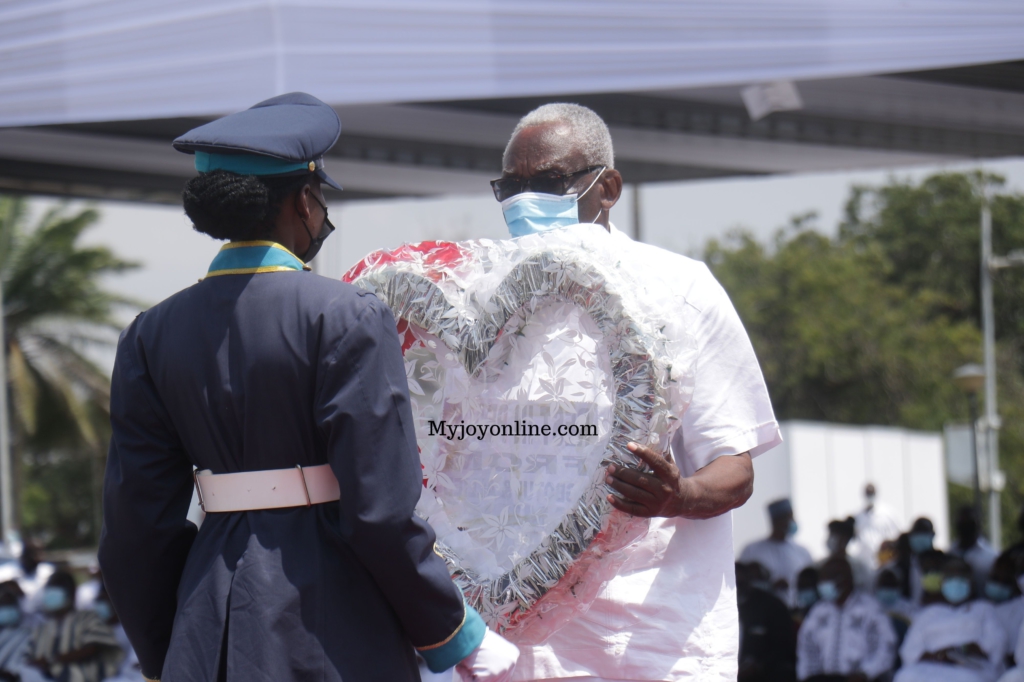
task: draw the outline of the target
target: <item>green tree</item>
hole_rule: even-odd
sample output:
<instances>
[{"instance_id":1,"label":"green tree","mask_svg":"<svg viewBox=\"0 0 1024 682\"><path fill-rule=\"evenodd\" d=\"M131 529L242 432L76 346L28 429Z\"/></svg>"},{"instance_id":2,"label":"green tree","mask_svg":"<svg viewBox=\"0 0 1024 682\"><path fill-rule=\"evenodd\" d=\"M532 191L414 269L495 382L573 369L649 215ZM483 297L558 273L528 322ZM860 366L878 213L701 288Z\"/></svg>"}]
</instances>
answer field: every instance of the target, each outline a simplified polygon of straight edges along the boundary
<instances>
[{"instance_id":1,"label":"green tree","mask_svg":"<svg viewBox=\"0 0 1024 682\"><path fill-rule=\"evenodd\" d=\"M110 293L101 286L101 277L136 267L103 247L83 247L79 242L81 235L98 221L100 215L93 209L72 212L63 204L46 212L33 227L28 225L28 206L23 198L0 197L0 278L3 290L4 346L6 352L16 513L20 513L21 527L27 533L44 534L56 546L79 545L97 540L99 478L109 432L109 377L82 353L87 344L110 343L111 332L122 328L114 314L118 305L138 305L133 301Z\"/></svg>"},{"instance_id":2,"label":"green tree","mask_svg":"<svg viewBox=\"0 0 1024 682\"><path fill-rule=\"evenodd\" d=\"M911 292L886 280L891 266L878 248L863 248L827 238L810 228L806 216L778 234L770 251L747 235L737 234L728 244L710 243L706 260L729 293L746 326L759 357L779 419L805 419L858 424L898 425L938 430L948 418L960 398L948 378L948 371L977 356L980 338L975 326L946 317L930 292Z\"/></svg>"},{"instance_id":3,"label":"green tree","mask_svg":"<svg viewBox=\"0 0 1024 682\"><path fill-rule=\"evenodd\" d=\"M708 263L731 296L758 352L779 418L890 425L937 430L950 421L967 421L966 401L950 381L956 366L981 359L979 277L979 220L982 191L992 195L994 249L997 254L1024 247L1024 195L1001 193L1002 177L977 173L940 173L917 183L893 180L880 187L853 187L837 238L828 238L814 230L814 215L799 216L766 247L742 232L723 242L710 242L706 254ZM995 287L1000 406L1004 422L1000 443L1001 466L1009 475L1002 516L1013 520L1024 499L1024 376L1020 349L1024 333L1024 271L1000 272ZM1006 541L1018 539L1014 524L1004 524Z\"/></svg>"},{"instance_id":4,"label":"green tree","mask_svg":"<svg viewBox=\"0 0 1024 682\"><path fill-rule=\"evenodd\" d=\"M939 173L916 183L894 180L880 187L855 186L845 207L845 217L840 227L840 240L844 243L870 245L881 250L891 267L886 279L913 292L926 291L938 297L943 311L953 319L980 325L980 214L983 194L990 195L993 220L993 249L998 255L1024 247L1024 195L1002 192L1006 182L1000 175L975 173ZM1024 269L999 271L994 289L997 337L1018 344L1024 333L1024 309L1019 303L1024 297Z\"/></svg>"}]
</instances>

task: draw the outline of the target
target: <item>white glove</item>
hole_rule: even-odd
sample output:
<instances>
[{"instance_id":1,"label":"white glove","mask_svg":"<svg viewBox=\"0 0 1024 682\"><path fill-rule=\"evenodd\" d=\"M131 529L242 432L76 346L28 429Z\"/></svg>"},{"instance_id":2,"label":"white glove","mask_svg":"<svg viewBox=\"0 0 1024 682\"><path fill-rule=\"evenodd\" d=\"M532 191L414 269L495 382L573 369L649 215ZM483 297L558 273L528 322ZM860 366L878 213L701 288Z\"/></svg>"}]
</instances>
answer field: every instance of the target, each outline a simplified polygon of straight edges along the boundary
<instances>
[{"instance_id":1,"label":"white glove","mask_svg":"<svg viewBox=\"0 0 1024 682\"><path fill-rule=\"evenodd\" d=\"M455 666L463 682L508 682L512 679L512 675L520 653L516 646L488 628L480 646Z\"/></svg>"}]
</instances>

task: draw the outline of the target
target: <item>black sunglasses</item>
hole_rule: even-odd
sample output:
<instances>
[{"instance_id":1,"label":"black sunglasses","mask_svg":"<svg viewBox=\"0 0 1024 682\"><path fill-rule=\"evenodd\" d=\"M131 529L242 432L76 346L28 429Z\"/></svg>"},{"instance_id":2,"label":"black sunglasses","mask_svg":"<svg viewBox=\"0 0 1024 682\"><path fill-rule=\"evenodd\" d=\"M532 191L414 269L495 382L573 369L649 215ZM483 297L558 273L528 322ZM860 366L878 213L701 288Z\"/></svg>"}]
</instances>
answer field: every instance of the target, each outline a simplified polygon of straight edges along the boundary
<instances>
[{"instance_id":1,"label":"black sunglasses","mask_svg":"<svg viewBox=\"0 0 1024 682\"><path fill-rule=\"evenodd\" d=\"M514 176L504 177L491 181L490 183L496 199L501 202L511 197L527 191L544 194L559 195L565 195L579 177L593 172L606 169L605 165L594 165L575 172L567 174L555 172L548 172L529 178L522 178Z\"/></svg>"}]
</instances>

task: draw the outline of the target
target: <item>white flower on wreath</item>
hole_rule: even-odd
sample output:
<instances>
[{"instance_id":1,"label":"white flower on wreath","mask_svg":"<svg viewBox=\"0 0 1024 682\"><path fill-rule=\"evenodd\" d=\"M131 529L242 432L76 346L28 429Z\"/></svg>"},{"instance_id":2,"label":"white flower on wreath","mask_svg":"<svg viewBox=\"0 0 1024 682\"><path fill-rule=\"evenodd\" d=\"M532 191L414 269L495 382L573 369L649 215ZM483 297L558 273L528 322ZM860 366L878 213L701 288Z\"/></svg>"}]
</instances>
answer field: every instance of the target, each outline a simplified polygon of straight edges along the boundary
<instances>
[{"instance_id":1,"label":"white flower on wreath","mask_svg":"<svg viewBox=\"0 0 1024 682\"><path fill-rule=\"evenodd\" d=\"M494 547L499 549L503 546L506 539L514 539L517 534L516 529L509 523L508 514L508 507L505 507L498 515L483 514L485 526L481 533L481 538L490 540Z\"/></svg>"}]
</instances>

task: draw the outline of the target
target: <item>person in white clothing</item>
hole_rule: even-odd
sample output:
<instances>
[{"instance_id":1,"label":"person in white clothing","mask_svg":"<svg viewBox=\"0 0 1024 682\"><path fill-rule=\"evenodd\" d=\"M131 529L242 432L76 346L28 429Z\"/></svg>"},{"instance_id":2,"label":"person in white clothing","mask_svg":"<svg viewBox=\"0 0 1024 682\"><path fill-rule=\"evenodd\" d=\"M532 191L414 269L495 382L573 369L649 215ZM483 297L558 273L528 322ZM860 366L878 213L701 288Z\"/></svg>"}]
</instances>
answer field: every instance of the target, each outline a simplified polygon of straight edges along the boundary
<instances>
[{"instance_id":1,"label":"person in white clothing","mask_svg":"<svg viewBox=\"0 0 1024 682\"><path fill-rule=\"evenodd\" d=\"M756 355L728 296L703 263L632 240L611 225L609 212L620 197L623 180L615 169L611 138L606 124L592 110L572 104L550 104L525 115L514 130L504 155L502 177L491 183L512 237L584 223L596 223L627 262L635 263L644 288L673 296L678 303L679 322L694 338L696 358L693 395L667 453L639 446L632 450L650 466L651 472L609 466L607 481L617 494L609 497L616 509L653 519L648 535L629 548L626 562L584 613L571 620L542 644L522 646L514 677L516 681L553 679L657 681L700 680L735 680L737 673L738 627L730 510L749 499L753 483L752 458L782 442Z\"/></svg>"},{"instance_id":2,"label":"person in white clothing","mask_svg":"<svg viewBox=\"0 0 1024 682\"><path fill-rule=\"evenodd\" d=\"M961 559L953 557L947 560L943 570L942 601L925 607L917 613L899 650L903 665L893 682L993 682L998 679L1004 668L1004 661L1008 648L1005 634L992 605L985 601L972 599L971 568Z\"/></svg>"},{"instance_id":3,"label":"person in white clothing","mask_svg":"<svg viewBox=\"0 0 1024 682\"><path fill-rule=\"evenodd\" d=\"M852 571L849 563L845 557L833 557L825 562L819 573L818 591L822 598L809 612L800 629L797 648L797 676L801 681L828 676L844 676L849 680L875 680L890 671L894 664L896 652L896 636L888 616L871 593L855 591Z\"/></svg>"},{"instance_id":4,"label":"person in white clothing","mask_svg":"<svg viewBox=\"0 0 1024 682\"><path fill-rule=\"evenodd\" d=\"M777 596L790 606L794 606L796 577L803 569L812 564L812 558L808 550L792 540L798 528L794 519L792 506L789 499L780 499L769 504L767 509L771 524L771 533L768 538L748 544L741 553L739 560L744 563L757 562L766 568L769 572L773 590Z\"/></svg>"},{"instance_id":5,"label":"person in white clothing","mask_svg":"<svg viewBox=\"0 0 1024 682\"><path fill-rule=\"evenodd\" d=\"M848 561L853 572L855 589L863 591L870 591L873 586L873 577L872 570L865 559L851 554L852 545L855 538L855 521L851 516L844 520L833 520L828 525L829 536L827 540L828 558L842 558Z\"/></svg>"},{"instance_id":6,"label":"person in white clothing","mask_svg":"<svg viewBox=\"0 0 1024 682\"><path fill-rule=\"evenodd\" d=\"M855 534L860 544L864 549L864 558L868 563L870 568L875 569L879 568L878 555L883 542L887 540L896 540L901 534L901 524L887 507L877 499L877 489L873 483L868 483L864 489L865 508L855 515Z\"/></svg>"},{"instance_id":7,"label":"person in white clothing","mask_svg":"<svg viewBox=\"0 0 1024 682\"><path fill-rule=\"evenodd\" d=\"M27 541L24 545L19 562L22 572L16 579L24 595L23 604L27 614L37 614L41 609L41 597L43 589L56 570L55 564L40 560L40 547L36 541ZM29 622L35 622L30 615Z\"/></svg>"},{"instance_id":8,"label":"person in white clothing","mask_svg":"<svg viewBox=\"0 0 1024 682\"><path fill-rule=\"evenodd\" d=\"M1012 644L1017 641L1024 618L1024 598L1021 594L1016 577L1016 563L1012 554L1005 552L996 559L984 588L984 596L993 606L1006 635L1007 642Z\"/></svg>"},{"instance_id":9,"label":"person in white clothing","mask_svg":"<svg viewBox=\"0 0 1024 682\"><path fill-rule=\"evenodd\" d=\"M999 678L999 682L1024 682L1024 628L1019 633L1013 652L1014 659L1018 662L1017 666L1010 669L1003 676Z\"/></svg>"}]
</instances>

